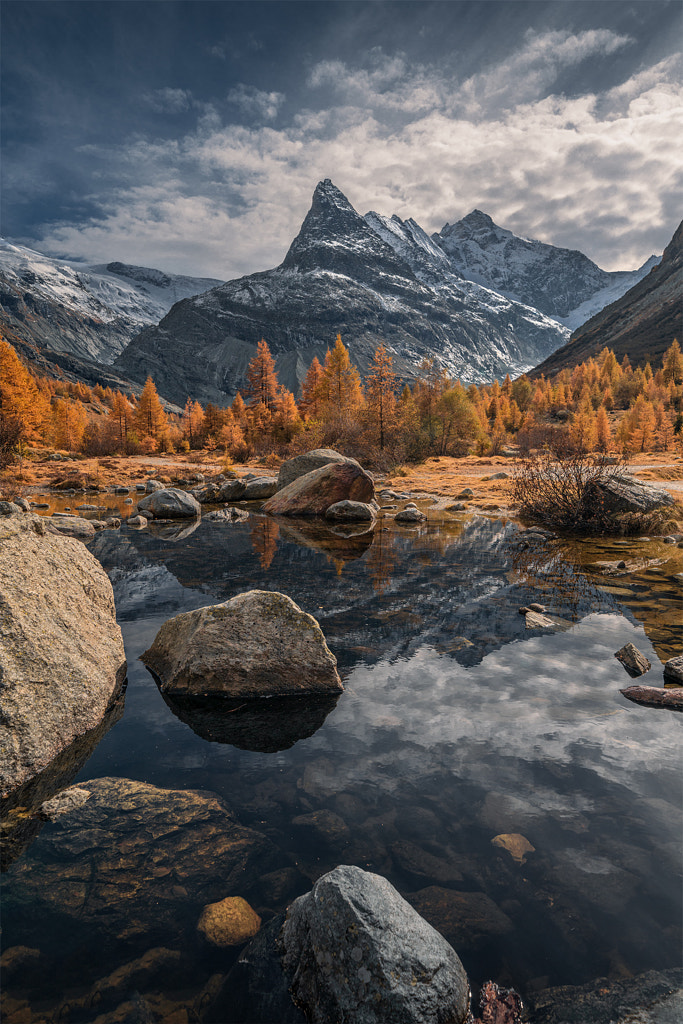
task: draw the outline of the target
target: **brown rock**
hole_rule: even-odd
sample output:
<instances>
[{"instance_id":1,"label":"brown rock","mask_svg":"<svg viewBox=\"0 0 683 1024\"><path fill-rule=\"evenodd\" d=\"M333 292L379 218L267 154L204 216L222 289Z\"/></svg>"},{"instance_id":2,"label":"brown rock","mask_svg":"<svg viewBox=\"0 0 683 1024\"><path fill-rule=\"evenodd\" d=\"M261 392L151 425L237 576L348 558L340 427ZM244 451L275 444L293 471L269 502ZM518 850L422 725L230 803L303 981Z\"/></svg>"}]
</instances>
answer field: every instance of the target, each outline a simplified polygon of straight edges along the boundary
<instances>
[{"instance_id":1,"label":"brown rock","mask_svg":"<svg viewBox=\"0 0 683 1024\"><path fill-rule=\"evenodd\" d=\"M668 688L649 686L632 686L620 691L626 698L636 703L649 706L669 708L675 710L683 710L683 687Z\"/></svg>"},{"instance_id":2,"label":"brown rock","mask_svg":"<svg viewBox=\"0 0 683 1024\"><path fill-rule=\"evenodd\" d=\"M322 631L314 618L304 612L287 596L276 592L249 591L221 604L182 613L167 621L160 629L151 648L141 656L141 660L160 679L162 692L170 694L223 694L233 697L259 697L311 693L334 693L343 690L336 668L336 660L327 647Z\"/></svg>"},{"instance_id":3,"label":"brown rock","mask_svg":"<svg viewBox=\"0 0 683 1024\"><path fill-rule=\"evenodd\" d=\"M121 632L116 623L112 586L101 565L80 541L46 532L45 521L36 515L23 513L0 519L0 791L5 797L47 767L73 740L99 724L126 677L126 664Z\"/></svg>"},{"instance_id":4,"label":"brown rock","mask_svg":"<svg viewBox=\"0 0 683 1024\"><path fill-rule=\"evenodd\" d=\"M615 653L615 657L623 666L628 674L633 678L639 677L647 672L651 667L650 661L632 643L628 643Z\"/></svg>"},{"instance_id":5,"label":"brown rock","mask_svg":"<svg viewBox=\"0 0 683 1024\"><path fill-rule=\"evenodd\" d=\"M665 683L681 686L683 686L683 655L668 659L664 666L664 679Z\"/></svg>"},{"instance_id":6,"label":"brown rock","mask_svg":"<svg viewBox=\"0 0 683 1024\"><path fill-rule=\"evenodd\" d=\"M494 901L483 892L462 892L438 886L429 886L411 895L406 898L420 915L442 934L453 947L459 949L476 947L492 936L498 936L510 932L513 927L511 920L498 907Z\"/></svg>"},{"instance_id":7,"label":"brown rock","mask_svg":"<svg viewBox=\"0 0 683 1024\"><path fill-rule=\"evenodd\" d=\"M275 515L300 516L323 515L331 505L344 500L348 500L368 503L374 498L374 484L372 478L357 463L349 462L332 463L299 477L268 500L263 507L265 512Z\"/></svg>"},{"instance_id":8,"label":"brown rock","mask_svg":"<svg viewBox=\"0 0 683 1024\"><path fill-rule=\"evenodd\" d=\"M358 466L360 465L354 460L346 457L332 449L315 449L284 462L280 468L277 480L277 489L281 490L300 477L331 463L348 463Z\"/></svg>"},{"instance_id":9,"label":"brown rock","mask_svg":"<svg viewBox=\"0 0 683 1024\"><path fill-rule=\"evenodd\" d=\"M501 834L495 837L491 841L492 845L502 848L512 857L515 862L521 866L526 862L526 855L535 852L535 848L523 835L516 833L510 833L508 834Z\"/></svg>"},{"instance_id":10,"label":"brown rock","mask_svg":"<svg viewBox=\"0 0 683 1024\"><path fill-rule=\"evenodd\" d=\"M246 900L240 897L229 897L219 902L205 905L196 928L210 944L220 947L226 947L243 944L257 934L261 925L261 920Z\"/></svg>"}]
</instances>

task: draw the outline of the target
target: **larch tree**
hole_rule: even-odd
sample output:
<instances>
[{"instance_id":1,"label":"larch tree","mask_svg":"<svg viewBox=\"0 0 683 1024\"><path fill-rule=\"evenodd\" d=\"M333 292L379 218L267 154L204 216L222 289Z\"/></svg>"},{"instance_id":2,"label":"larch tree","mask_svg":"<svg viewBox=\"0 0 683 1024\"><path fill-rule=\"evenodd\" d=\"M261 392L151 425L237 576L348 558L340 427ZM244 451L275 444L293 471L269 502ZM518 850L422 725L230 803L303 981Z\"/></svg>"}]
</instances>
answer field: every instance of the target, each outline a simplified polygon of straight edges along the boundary
<instances>
[{"instance_id":1,"label":"larch tree","mask_svg":"<svg viewBox=\"0 0 683 1024\"><path fill-rule=\"evenodd\" d=\"M318 358L314 356L303 381L301 398L298 404L301 415L307 418L317 418L319 414L322 403L321 382L324 376L324 372Z\"/></svg>"},{"instance_id":2,"label":"larch tree","mask_svg":"<svg viewBox=\"0 0 683 1024\"><path fill-rule=\"evenodd\" d=\"M349 352L342 342L341 335L337 334L334 348L327 352L323 374L320 384L324 397L325 411L330 418L338 418L355 413L363 403L363 396L358 369L351 363Z\"/></svg>"},{"instance_id":3,"label":"larch tree","mask_svg":"<svg viewBox=\"0 0 683 1024\"><path fill-rule=\"evenodd\" d=\"M197 447L203 432L205 420L204 410L199 402L195 401L188 397L184 408L182 421L184 434L190 448L193 449Z\"/></svg>"},{"instance_id":4,"label":"larch tree","mask_svg":"<svg viewBox=\"0 0 683 1024\"><path fill-rule=\"evenodd\" d=\"M162 406L155 386L150 375L147 379L137 404L134 419L134 424L140 435L157 439L167 429L167 418Z\"/></svg>"},{"instance_id":5,"label":"larch tree","mask_svg":"<svg viewBox=\"0 0 683 1024\"><path fill-rule=\"evenodd\" d=\"M396 421L396 393L397 377L393 370L393 359L382 342L376 350L374 358L366 378L366 415L377 436L380 449L384 449L387 431L395 427Z\"/></svg>"},{"instance_id":6,"label":"larch tree","mask_svg":"<svg viewBox=\"0 0 683 1024\"><path fill-rule=\"evenodd\" d=\"M50 420L50 405L46 395L18 357L12 344L0 339L0 435L6 439L2 442L8 459L12 448L20 442L39 439L43 426Z\"/></svg>"},{"instance_id":7,"label":"larch tree","mask_svg":"<svg viewBox=\"0 0 683 1024\"><path fill-rule=\"evenodd\" d=\"M248 384L245 392L250 406L254 407L263 404L269 411L273 413L276 403L278 384L274 360L264 339L258 342L256 354L250 362L246 373Z\"/></svg>"},{"instance_id":8,"label":"larch tree","mask_svg":"<svg viewBox=\"0 0 683 1024\"><path fill-rule=\"evenodd\" d=\"M668 384L671 382L677 385L683 384L683 355L678 340L674 339L673 343L665 353L663 361L663 374L664 382Z\"/></svg>"}]
</instances>

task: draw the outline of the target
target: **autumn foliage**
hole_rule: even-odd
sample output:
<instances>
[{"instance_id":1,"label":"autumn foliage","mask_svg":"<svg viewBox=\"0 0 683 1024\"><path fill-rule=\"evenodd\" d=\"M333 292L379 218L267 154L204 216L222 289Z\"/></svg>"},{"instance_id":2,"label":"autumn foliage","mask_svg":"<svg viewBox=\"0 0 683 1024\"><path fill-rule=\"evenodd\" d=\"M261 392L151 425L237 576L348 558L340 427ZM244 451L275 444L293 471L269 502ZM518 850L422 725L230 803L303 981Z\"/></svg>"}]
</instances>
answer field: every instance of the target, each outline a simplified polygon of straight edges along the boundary
<instances>
[{"instance_id":1,"label":"autumn foliage","mask_svg":"<svg viewBox=\"0 0 683 1024\"><path fill-rule=\"evenodd\" d=\"M562 441L577 452L632 454L669 448L683 437L683 356L677 341L670 346L660 367L631 368L627 357L620 362L610 350L550 379L522 377L467 387L450 377L436 359L425 359L411 382L400 381L386 345L379 345L363 382L339 334L322 362L314 357L302 382L298 398L278 381L275 362L266 341L261 339L247 370L244 396L238 392L230 407L204 406L189 396L182 412L165 408L150 377L137 397L115 390L36 377L24 366L10 343L0 340L0 463L7 463L31 445L49 445L62 450L93 455L208 450L238 461L272 452L285 456L312 448L335 446L380 467L437 455L498 454L512 443L524 454Z\"/></svg>"}]
</instances>

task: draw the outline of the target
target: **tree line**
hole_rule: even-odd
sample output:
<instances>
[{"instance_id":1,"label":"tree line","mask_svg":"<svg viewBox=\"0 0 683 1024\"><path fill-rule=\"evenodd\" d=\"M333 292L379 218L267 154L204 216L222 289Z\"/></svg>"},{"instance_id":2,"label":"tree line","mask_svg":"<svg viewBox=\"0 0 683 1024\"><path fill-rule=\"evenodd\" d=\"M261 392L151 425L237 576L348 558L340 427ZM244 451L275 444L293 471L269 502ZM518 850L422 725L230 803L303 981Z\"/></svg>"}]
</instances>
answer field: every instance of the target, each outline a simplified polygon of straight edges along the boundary
<instances>
[{"instance_id":1,"label":"tree line","mask_svg":"<svg viewBox=\"0 0 683 1024\"><path fill-rule=\"evenodd\" d=\"M298 398L278 381L274 360L265 340L261 340L247 370L244 394L238 393L229 407L200 403L189 397L181 415L166 410L150 377L137 398L99 385L93 387L36 376L24 366L10 343L0 340L0 461L7 463L28 446L51 446L59 450L87 455L126 454L204 450L222 452L234 462L271 452L282 455L318 447L336 446L377 466L422 460L430 455L498 454L511 443L526 451L541 447L560 433L580 451L619 451L627 454L669 448L683 433L683 356L677 340L672 343L659 367L632 368L626 356L620 363L610 349L550 379L521 377L468 387L450 377L435 359L424 359L411 383L402 382L394 371L391 353L380 343L363 382L339 335L323 361L312 359Z\"/></svg>"}]
</instances>

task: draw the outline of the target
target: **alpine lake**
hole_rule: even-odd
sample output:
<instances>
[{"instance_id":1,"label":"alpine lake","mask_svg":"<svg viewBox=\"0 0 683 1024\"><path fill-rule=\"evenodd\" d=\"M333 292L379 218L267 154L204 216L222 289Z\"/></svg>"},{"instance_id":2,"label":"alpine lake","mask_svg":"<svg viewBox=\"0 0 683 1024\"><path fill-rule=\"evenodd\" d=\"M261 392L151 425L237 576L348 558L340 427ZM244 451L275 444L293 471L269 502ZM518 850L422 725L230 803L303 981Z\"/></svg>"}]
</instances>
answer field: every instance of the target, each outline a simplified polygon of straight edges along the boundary
<instances>
[{"instance_id":1,"label":"alpine lake","mask_svg":"<svg viewBox=\"0 0 683 1024\"><path fill-rule=\"evenodd\" d=\"M102 728L79 749L66 781L83 787L102 778L96 809L33 825L11 853L3 878L2 944L14 954L2 989L6 1022L80 1022L128 1020L119 1004L143 999L159 1021L224 1021L213 1000L241 949L211 947L196 929L203 905L236 895L245 898L265 923L337 864L354 864L384 876L452 943L468 972L473 992L488 978L516 988L528 1002L543 989L678 968L681 960L681 715L628 702L618 691L632 683L613 653L632 641L654 665L642 682L662 686L662 662L683 651L683 550L656 540L524 538L524 526L504 518L442 515L414 528L381 519L373 530L329 528L319 521L266 518L254 505L247 522L184 522L100 531L88 545L112 581L128 662L128 686ZM234 706L219 700L166 701L139 659L166 618L253 589L282 591L320 622L346 688L338 699L260 701ZM105 501L110 514L131 512L118 494L83 499L50 495L46 515L85 500ZM519 608L540 601L557 621L554 629L528 629ZM595 563L623 559L628 568L607 570Z\"/></svg>"}]
</instances>

